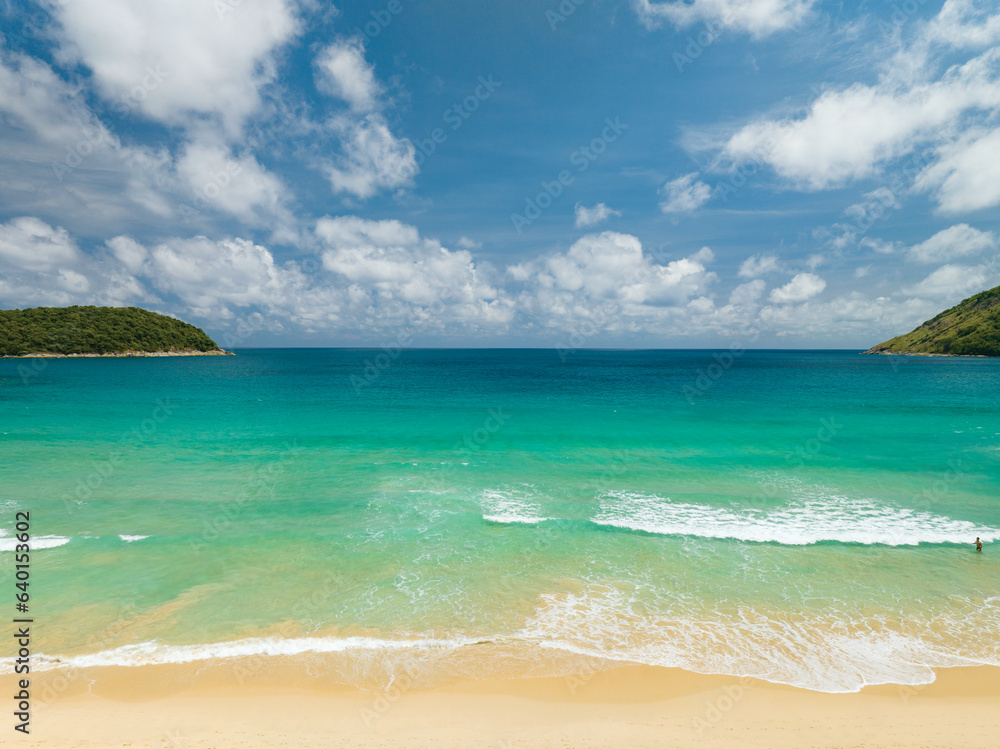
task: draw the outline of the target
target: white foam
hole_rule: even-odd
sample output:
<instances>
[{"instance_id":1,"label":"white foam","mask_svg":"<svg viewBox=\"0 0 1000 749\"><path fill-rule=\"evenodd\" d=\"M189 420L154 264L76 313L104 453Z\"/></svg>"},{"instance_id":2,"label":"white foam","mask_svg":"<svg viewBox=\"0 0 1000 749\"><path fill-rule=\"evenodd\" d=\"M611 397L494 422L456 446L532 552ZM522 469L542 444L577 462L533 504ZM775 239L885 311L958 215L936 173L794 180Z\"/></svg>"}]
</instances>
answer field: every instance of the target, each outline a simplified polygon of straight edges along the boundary
<instances>
[{"instance_id":1,"label":"white foam","mask_svg":"<svg viewBox=\"0 0 1000 749\"><path fill-rule=\"evenodd\" d=\"M31 551L42 549L59 547L70 542L71 538L54 535L43 535L39 536L30 536L29 545ZM8 531L4 529L0 529L0 552L7 551L15 551L17 546L20 542Z\"/></svg>"},{"instance_id":2,"label":"white foam","mask_svg":"<svg viewBox=\"0 0 1000 749\"><path fill-rule=\"evenodd\" d=\"M340 653L356 651L449 650L480 643L483 639L469 638L443 639L427 638L404 640L359 637L337 638L302 638L252 638L208 644L180 645L168 645L154 641L125 646L96 653L71 656L49 656L40 653L35 656L32 665L33 670L44 671L58 668L129 667L170 664L183 664L203 661L262 656L294 656L306 654ZM15 658L0 659L4 672L13 672Z\"/></svg>"},{"instance_id":3,"label":"white foam","mask_svg":"<svg viewBox=\"0 0 1000 749\"><path fill-rule=\"evenodd\" d=\"M137 541L142 540L149 538L149 535L126 535L120 534L119 538L124 541L130 543Z\"/></svg>"},{"instance_id":4,"label":"white foam","mask_svg":"<svg viewBox=\"0 0 1000 749\"><path fill-rule=\"evenodd\" d=\"M985 615L969 600L945 616L908 617L903 626L895 613L864 616L842 612L764 612L742 607L734 611L715 610L650 612L630 592L594 585L580 594L544 595L535 616L526 623L522 636L542 646L599 659L678 668L700 673L748 677L825 692L856 692L868 685L885 684L919 685L934 681L934 668L981 665L1000 665L1000 654L994 645L1000 622L1000 611L991 610Z\"/></svg>"},{"instance_id":5,"label":"white foam","mask_svg":"<svg viewBox=\"0 0 1000 749\"><path fill-rule=\"evenodd\" d=\"M486 521L502 524L537 524L549 519L542 515L538 503L532 500L528 492L522 489L511 489L509 490L489 490L482 493L480 501L483 507L483 517Z\"/></svg>"},{"instance_id":6,"label":"white foam","mask_svg":"<svg viewBox=\"0 0 1000 749\"><path fill-rule=\"evenodd\" d=\"M922 685L934 681L934 668L1000 664L995 634L1000 630L1000 608L953 596L947 612L935 611L901 617L898 612L803 611L799 612L762 611L744 606L733 609L692 609L679 599L661 611L639 599L650 591L591 584L579 593L542 595L537 609L520 630L503 635L399 638L345 637L252 638L207 644L169 645L154 641L128 645L95 653L69 656L35 655L33 670L181 664L252 657L342 654L361 669L348 667L344 673L366 674L372 663L385 665L418 657L431 672L461 674L465 678L487 677L508 667L507 678L530 672L535 676L573 673L574 659L549 667L556 659L544 657L547 650L584 657L589 669L627 663L681 668L698 673L748 677L825 692L855 692L866 686L878 684ZM14 658L0 659L0 673L13 672ZM484 644L492 644L496 649L482 650Z\"/></svg>"},{"instance_id":7,"label":"white foam","mask_svg":"<svg viewBox=\"0 0 1000 749\"><path fill-rule=\"evenodd\" d=\"M721 507L680 502L654 495L619 491L609 493L602 500L600 513L591 519L596 524L659 534L802 545L828 541L863 544L906 545L952 543L968 543L978 536L987 541L1000 539L1000 529L911 509L894 507L867 499L852 499L844 496L814 494L780 508L770 510L750 509L739 511Z\"/></svg>"}]
</instances>

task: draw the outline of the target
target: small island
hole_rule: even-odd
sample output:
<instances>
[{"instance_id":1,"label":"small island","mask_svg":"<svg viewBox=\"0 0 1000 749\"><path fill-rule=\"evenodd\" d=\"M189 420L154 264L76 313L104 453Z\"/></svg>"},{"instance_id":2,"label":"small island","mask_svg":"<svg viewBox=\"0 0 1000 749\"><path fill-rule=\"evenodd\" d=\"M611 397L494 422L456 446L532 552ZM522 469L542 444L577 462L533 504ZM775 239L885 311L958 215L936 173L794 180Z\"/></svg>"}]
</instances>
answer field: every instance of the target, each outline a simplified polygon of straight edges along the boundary
<instances>
[{"instance_id":1,"label":"small island","mask_svg":"<svg viewBox=\"0 0 1000 749\"><path fill-rule=\"evenodd\" d=\"M864 353L935 356L967 356L990 357L1000 356L1000 286L970 297L926 322L911 332L874 346Z\"/></svg>"},{"instance_id":2,"label":"small island","mask_svg":"<svg viewBox=\"0 0 1000 749\"><path fill-rule=\"evenodd\" d=\"M0 357L133 357L156 356L212 356L233 354L222 349L201 329L177 319L136 307L123 308L90 306L72 306L67 308L42 307L19 310L0 310Z\"/></svg>"}]
</instances>

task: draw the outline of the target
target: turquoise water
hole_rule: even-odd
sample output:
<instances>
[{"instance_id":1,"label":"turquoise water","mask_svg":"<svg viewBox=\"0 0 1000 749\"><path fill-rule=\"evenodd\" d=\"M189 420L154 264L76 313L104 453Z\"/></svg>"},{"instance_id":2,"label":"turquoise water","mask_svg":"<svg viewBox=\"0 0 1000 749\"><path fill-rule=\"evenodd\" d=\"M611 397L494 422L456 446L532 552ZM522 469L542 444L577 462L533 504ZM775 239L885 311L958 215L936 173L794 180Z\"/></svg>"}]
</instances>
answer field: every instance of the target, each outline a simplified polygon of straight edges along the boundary
<instances>
[{"instance_id":1,"label":"turquoise water","mask_svg":"<svg viewBox=\"0 0 1000 749\"><path fill-rule=\"evenodd\" d=\"M852 691L868 683L925 683L932 667L1000 662L1000 466L1000 360L873 357L844 352L748 352L738 356L690 351L403 351L394 356L370 350L243 350L236 357L0 361L0 429L4 508L0 522L5 578L11 577L15 511L30 510L32 529L32 613L36 618L38 666L213 661L260 654L310 660L331 679L361 685L384 684L404 673L427 684L462 676L556 674L629 662L751 676L828 691ZM973 552L976 535L987 543L983 554Z\"/></svg>"}]
</instances>

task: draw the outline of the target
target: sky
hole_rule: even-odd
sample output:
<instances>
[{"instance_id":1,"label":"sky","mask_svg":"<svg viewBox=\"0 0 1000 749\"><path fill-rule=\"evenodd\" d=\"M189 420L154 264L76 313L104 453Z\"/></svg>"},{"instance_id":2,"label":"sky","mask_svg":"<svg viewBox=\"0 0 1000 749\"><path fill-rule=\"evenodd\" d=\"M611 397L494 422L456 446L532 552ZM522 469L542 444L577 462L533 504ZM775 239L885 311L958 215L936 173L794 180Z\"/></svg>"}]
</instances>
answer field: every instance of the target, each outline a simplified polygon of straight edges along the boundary
<instances>
[{"instance_id":1,"label":"sky","mask_svg":"<svg viewBox=\"0 0 1000 749\"><path fill-rule=\"evenodd\" d=\"M691 348L864 348L903 333L967 296L1000 283L1000 8L980 0L865 2L806 0L355 0L334 4L312 0L6 0L0 14L0 309L88 304L144 307L198 324L224 346L497 346Z\"/></svg>"}]
</instances>

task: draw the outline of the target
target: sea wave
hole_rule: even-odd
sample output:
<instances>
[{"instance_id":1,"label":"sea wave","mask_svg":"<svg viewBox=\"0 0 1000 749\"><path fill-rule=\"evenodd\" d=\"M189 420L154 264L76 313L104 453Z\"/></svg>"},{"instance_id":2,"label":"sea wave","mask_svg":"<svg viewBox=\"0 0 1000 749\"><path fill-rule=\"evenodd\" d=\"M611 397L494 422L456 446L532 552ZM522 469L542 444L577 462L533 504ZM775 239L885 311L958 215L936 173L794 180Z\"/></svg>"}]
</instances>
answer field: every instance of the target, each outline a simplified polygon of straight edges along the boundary
<instances>
[{"instance_id":1,"label":"sea wave","mask_svg":"<svg viewBox=\"0 0 1000 749\"><path fill-rule=\"evenodd\" d=\"M532 497L528 489L518 488L517 489L489 490L482 493L480 500L483 510L483 519L490 522L501 524L537 524L549 519L541 513L540 506Z\"/></svg>"},{"instance_id":2,"label":"sea wave","mask_svg":"<svg viewBox=\"0 0 1000 749\"><path fill-rule=\"evenodd\" d=\"M404 639L399 640L367 637L334 638L330 637L303 637L293 638L261 637L205 644L171 645L153 641L124 646L95 653L67 656L49 656L41 653L34 656L33 669L40 671L62 668L123 667L189 663L261 656L293 656L309 654L344 653L353 651L446 650L482 642L475 638L438 639L434 638ZM6 658L1 661L5 670L13 670L14 658Z\"/></svg>"},{"instance_id":3,"label":"sea wave","mask_svg":"<svg viewBox=\"0 0 1000 749\"><path fill-rule=\"evenodd\" d=\"M896 613L869 614L757 611L741 607L734 611L706 611L683 614L651 612L629 592L603 586L576 594L545 595L535 617L525 626L525 634L547 648L566 650L581 655L666 667L676 667L699 673L747 677L830 693L855 692L866 686L880 684L918 685L933 682L935 668L1000 664L1000 611L969 600L953 601L954 610L932 616L910 616L902 630Z\"/></svg>"},{"instance_id":4,"label":"sea wave","mask_svg":"<svg viewBox=\"0 0 1000 749\"><path fill-rule=\"evenodd\" d=\"M33 671L214 662L219 666L249 658L296 657L308 664L310 671L359 687L383 686L404 675L427 686L452 680L552 676L587 673L629 664L679 668L698 673L746 677L830 693L854 692L873 684L921 685L934 681L936 668L985 665L1000 666L1000 609L978 600L953 597L947 609L901 615L895 611L776 611L744 607L681 610L651 606L634 587L590 584L579 592L542 594L534 612L515 631L478 635L466 633L441 636L259 637L205 644L173 645L153 641L123 646L95 653L63 656L35 655ZM0 659L0 671L11 672L14 659Z\"/></svg>"},{"instance_id":5,"label":"sea wave","mask_svg":"<svg viewBox=\"0 0 1000 749\"><path fill-rule=\"evenodd\" d=\"M813 544L825 541L896 546L926 544L968 544L978 536L985 541L1000 541L1000 529L917 510L890 506L876 501L815 492L780 508L736 510L722 507L680 502L656 495L615 490L602 497L600 512L590 519L595 524L658 534L799 545Z\"/></svg>"},{"instance_id":6,"label":"sea wave","mask_svg":"<svg viewBox=\"0 0 1000 749\"><path fill-rule=\"evenodd\" d=\"M66 544L70 542L72 538L56 535L30 536L30 548L32 551L40 549L55 548ZM15 536L5 529L0 529L0 552L9 551L15 551L19 543Z\"/></svg>"}]
</instances>

